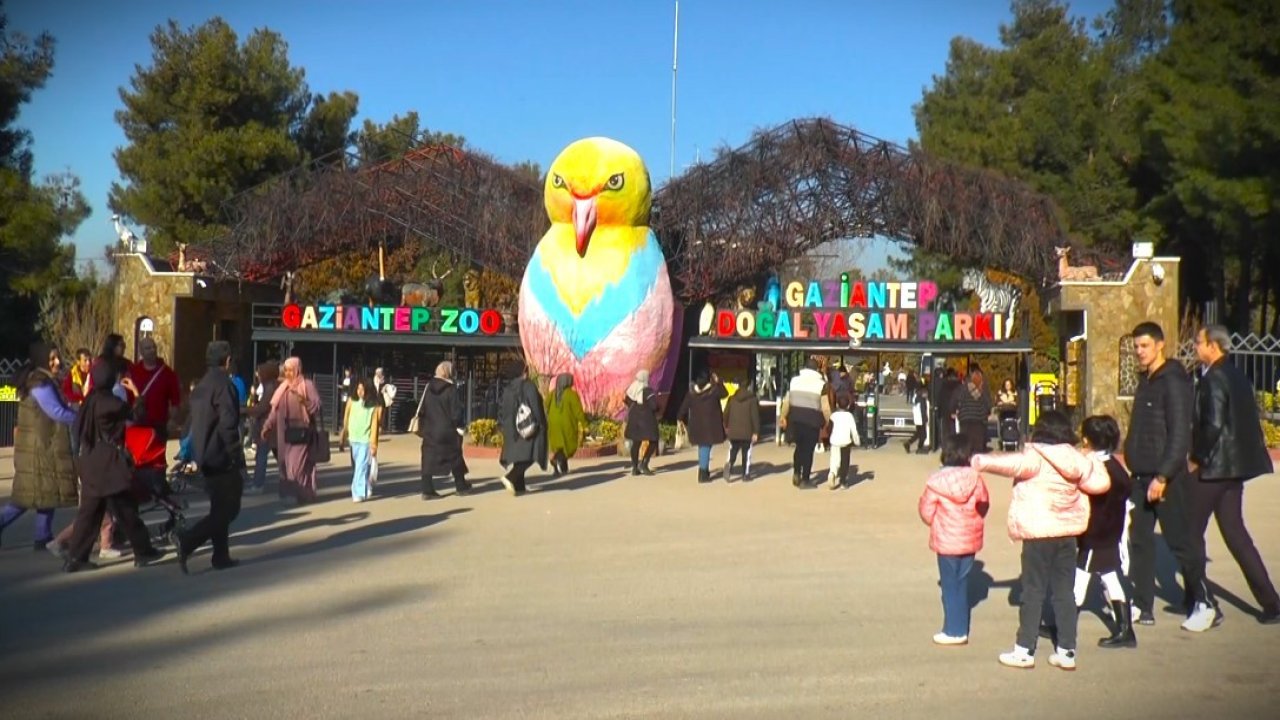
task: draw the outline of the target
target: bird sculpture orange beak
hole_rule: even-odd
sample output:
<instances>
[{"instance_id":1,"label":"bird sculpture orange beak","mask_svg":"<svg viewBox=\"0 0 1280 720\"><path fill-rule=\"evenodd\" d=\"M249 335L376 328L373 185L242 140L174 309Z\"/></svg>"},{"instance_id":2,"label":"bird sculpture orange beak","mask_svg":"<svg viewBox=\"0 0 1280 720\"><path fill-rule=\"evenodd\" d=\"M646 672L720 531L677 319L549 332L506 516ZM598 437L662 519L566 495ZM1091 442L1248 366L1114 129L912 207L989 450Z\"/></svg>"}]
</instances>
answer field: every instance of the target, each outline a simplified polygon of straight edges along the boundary
<instances>
[{"instance_id":1,"label":"bird sculpture orange beak","mask_svg":"<svg viewBox=\"0 0 1280 720\"><path fill-rule=\"evenodd\" d=\"M580 257L585 257L588 245L597 223L597 208L595 195L584 198L575 196L573 202L572 218L576 237L576 250Z\"/></svg>"}]
</instances>

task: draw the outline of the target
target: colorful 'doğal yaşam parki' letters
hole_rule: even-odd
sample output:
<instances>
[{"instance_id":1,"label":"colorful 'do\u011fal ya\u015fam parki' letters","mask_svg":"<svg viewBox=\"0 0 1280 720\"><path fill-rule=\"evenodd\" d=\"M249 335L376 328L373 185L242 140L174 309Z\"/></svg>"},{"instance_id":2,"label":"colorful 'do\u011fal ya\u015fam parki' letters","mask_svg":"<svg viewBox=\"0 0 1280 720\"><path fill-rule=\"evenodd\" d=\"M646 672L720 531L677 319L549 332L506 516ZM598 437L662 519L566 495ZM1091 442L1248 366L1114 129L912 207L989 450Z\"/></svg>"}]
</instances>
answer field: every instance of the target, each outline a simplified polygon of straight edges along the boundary
<instances>
[{"instance_id":1,"label":"colorful 'do\u011fal ya\u015fam parki' letters","mask_svg":"<svg viewBox=\"0 0 1280 720\"><path fill-rule=\"evenodd\" d=\"M672 339L674 300L664 256L649 225L651 187L647 170L640 156L630 147L612 139L597 137L575 141L563 150L550 167L544 184L544 202L552 224L537 246L526 268L519 296L519 323L521 342L531 369L545 377L571 372L585 408L592 413L615 416L622 408L624 392L639 370L657 371L665 362Z\"/></svg>"},{"instance_id":2,"label":"colorful 'do\u011fal ya\u015fam parki' letters","mask_svg":"<svg viewBox=\"0 0 1280 720\"><path fill-rule=\"evenodd\" d=\"M792 281L783 286L782 307L775 310L767 306L758 310L718 310L713 328L714 335L777 339L839 339L896 342L1002 342L1016 334L1016 324L1002 313L960 312L941 311L935 307L939 293L937 283L928 280L876 282L850 281L846 274L837 280Z\"/></svg>"}]
</instances>

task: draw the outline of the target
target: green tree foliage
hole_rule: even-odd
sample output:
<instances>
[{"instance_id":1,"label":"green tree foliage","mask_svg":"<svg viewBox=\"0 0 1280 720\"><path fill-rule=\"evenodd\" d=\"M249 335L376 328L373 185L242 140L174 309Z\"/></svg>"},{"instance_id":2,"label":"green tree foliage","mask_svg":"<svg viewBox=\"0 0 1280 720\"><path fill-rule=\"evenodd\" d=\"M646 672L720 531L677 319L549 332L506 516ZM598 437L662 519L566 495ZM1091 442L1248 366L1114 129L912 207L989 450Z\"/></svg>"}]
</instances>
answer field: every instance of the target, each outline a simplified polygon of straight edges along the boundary
<instances>
[{"instance_id":1,"label":"green tree foliage","mask_svg":"<svg viewBox=\"0 0 1280 720\"><path fill-rule=\"evenodd\" d=\"M409 111L403 115L396 114L389 122L379 124L366 118L355 139L356 150L362 164L375 164L399 158L416 147L427 145L446 145L462 149L466 147L466 141L463 136L445 132L431 131L421 125L418 111Z\"/></svg>"},{"instance_id":2,"label":"green tree foliage","mask_svg":"<svg viewBox=\"0 0 1280 720\"><path fill-rule=\"evenodd\" d=\"M1240 331L1249 328L1255 306L1255 279L1264 283L1258 323L1267 330L1267 303L1280 296L1280 218L1280 45L1277 40L1280 23L1280 4L1245 0L1176 0L1170 4L1172 22L1168 42L1146 67L1148 84L1141 108L1141 144L1144 162L1143 177L1148 212L1161 223L1167 237L1197 272L1187 274L1191 296L1197 300L1226 299L1231 326Z\"/></svg>"},{"instance_id":3,"label":"green tree foliage","mask_svg":"<svg viewBox=\"0 0 1280 720\"><path fill-rule=\"evenodd\" d=\"M1137 98L1135 61L1152 34L1147 0L1124 1L1110 16L1096 20L1097 35L1091 35L1084 19L1071 17L1065 3L1054 0L1014 0L1011 23L1000 26L1000 48L989 48L966 38L954 38L944 76L936 77L915 109L921 146L936 156L993 169L1023 180L1056 199L1072 232L1085 243L1113 249L1126 248L1142 225L1130 176L1137 149L1132 119Z\"/></svg>"},{"instance_id":4,"label":"green tree foliage","mask_svg":"<svg viewBox=\"0 0 1280 720\"><path fill-rule=\"evenodd\" d=\"M38 184L31 181L33 158L29 147L31 132L14 125L21 108L52 74L54 39L45 32L32 42L18 33L8 34L6 18L0 9L0 309L0 347L8 354L20 354L34 335L41 293L62 290L74 276L74 247L62 242L89 214L89 207L79 189L79 180L69 173L50 176Z\"/></svg>"},{"instance_id":5,"label":"green tree foliage","mask_svg":"<svg viewBox=\"0 0 1280 720\"><path fill-rule=\"evenodd\" d=\"M145 224L149 241L158 253L168 251L178 242L199 243L226 231L220 224L224 201L305 161L346 146L350 138L349 125L357 110L358 98L351 92L312 96L306 83L304 71L289 64L286 42L276 33L260 28L241 41L224 20L217 18L185 31L174 20L152 32L153 59L149 67L137 66L129 87L119 91L125 108L115 113L129 143L114 154L124 182L112 185L110 207Z\"/></svg>"}]
</instances>

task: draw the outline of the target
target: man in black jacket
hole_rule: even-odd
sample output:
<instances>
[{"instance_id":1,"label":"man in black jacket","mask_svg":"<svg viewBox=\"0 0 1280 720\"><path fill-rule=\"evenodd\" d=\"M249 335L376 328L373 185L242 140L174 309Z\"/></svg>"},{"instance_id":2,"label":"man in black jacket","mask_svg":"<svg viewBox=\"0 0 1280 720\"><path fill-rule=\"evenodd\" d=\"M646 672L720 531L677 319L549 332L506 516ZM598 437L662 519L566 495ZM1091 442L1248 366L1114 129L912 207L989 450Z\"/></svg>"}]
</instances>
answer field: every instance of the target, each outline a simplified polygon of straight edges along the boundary
<instances>
[{"instance_id":1,"label":"man in black jacket","mask_svg":"<svg viewBox=\"0 0 1280 720\"><path fill-rule=\"evenodd\" d=\"M1231 333L1218 324L1199 329L1196 336L1196 353L1205 370L1197 384L1191 468L1199 477L1190 483L1189 520L1192 540L1200 563L1205 563L1205 534L1211 514L1216 516L1225 544L1242 571L1250 589L1263 611L1258 619L1265 624L1280 623L1280 599L1243 520L1242 505L1243 482L1274 470L1265 444L1251 382L1227 357ZM1207 611L1192 616L1184 627L1189 630L1202 631L1212 627L1213 616Z\"/></svg>"},{"instance_id":2,"label":"man in black jacket","mask_svg":"<svg viewBox=\"0 0 1280 720\"><path fill-rule=\"evenodd\" d=\"M1152 625L1156 622L1153 614L1156 553L1154 530L1157 519L1164 537L1177 561L1184 580L1184 604L1189 612L1198 604L1212 605L1203 571L1205 561L1197 558L1191 541L1187 513L1189 486L1188 459L1192 425L1192 385L1184 368L1178 363L1165 361L1163 329L1153 322L1142 322L1132 332L1139 366L1144 370L1135 393L1132 414L1124 446L1125 460L1133 477L1131 525L1130 530L1131 578L1139 624Z\"/></svg>"},{"instance_id":3,"label":"man in black jacket","mask_svg":"<svg viewBox=\"0 0 1280 720\"><path fill-rule=\"evenodd\" d=\"M187 573L187 560L192 553L206 542L212 543L212 565L215 570L227 569L239 563L229 556L229 527L239 513L247 469L241 437L240 409L236 391L229 377L231 349L225 341L213 341L207 346L206 361L209 369L191 394L191 427L193 459L203 475L210 500L210 512L183 534L175 532L173 539L182 572Z\"/></svg>"}]
</instances>

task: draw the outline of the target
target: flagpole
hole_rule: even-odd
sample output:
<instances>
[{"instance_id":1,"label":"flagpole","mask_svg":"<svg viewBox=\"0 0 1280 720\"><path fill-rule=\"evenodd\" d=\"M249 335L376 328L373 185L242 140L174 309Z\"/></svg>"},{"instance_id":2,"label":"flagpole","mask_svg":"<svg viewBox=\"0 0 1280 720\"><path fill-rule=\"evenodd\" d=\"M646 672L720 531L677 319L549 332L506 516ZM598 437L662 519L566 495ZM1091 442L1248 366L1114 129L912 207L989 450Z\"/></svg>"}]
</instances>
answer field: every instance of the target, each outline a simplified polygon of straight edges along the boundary
<instances>
[{"instance_id":1,"label":"flagpole","mask_svg":"<svg viewBox=\"0 0 1280 720\"><path fill-rule=\"evenodd\" d=\"M678 34L679 12L679 0L675 0L675 12L673 42L673 55L671 101L671 121L669 179L674 177L676 131L677 87L678 57Z\"/></svg>"}]
</instances>

